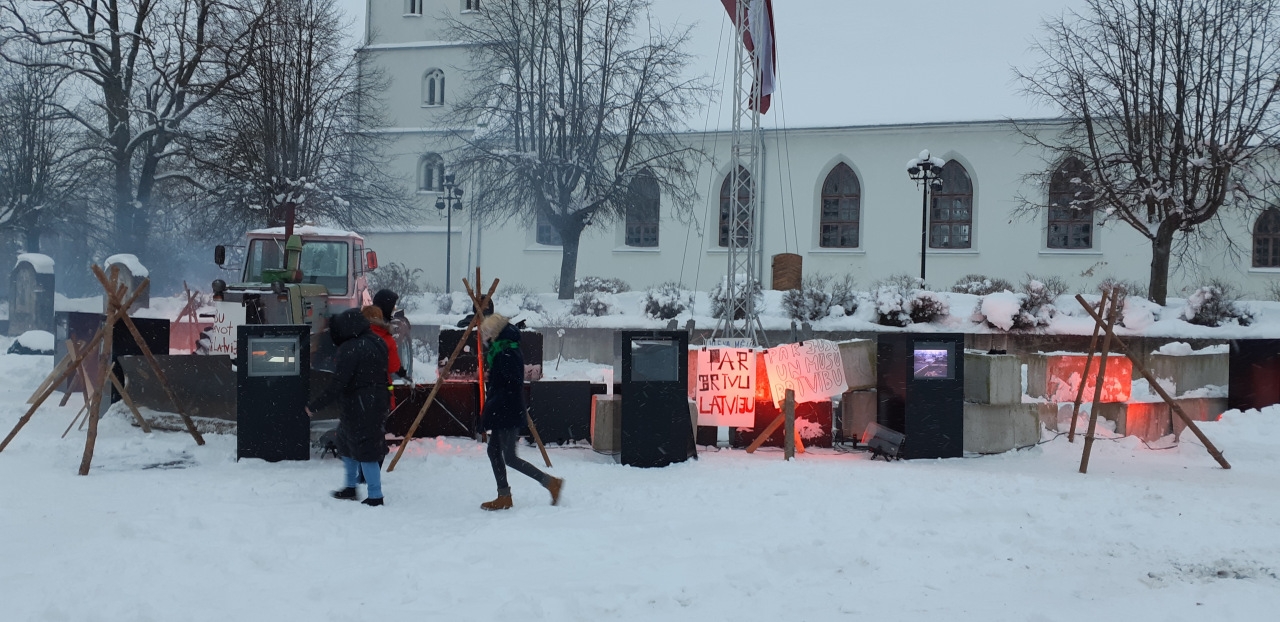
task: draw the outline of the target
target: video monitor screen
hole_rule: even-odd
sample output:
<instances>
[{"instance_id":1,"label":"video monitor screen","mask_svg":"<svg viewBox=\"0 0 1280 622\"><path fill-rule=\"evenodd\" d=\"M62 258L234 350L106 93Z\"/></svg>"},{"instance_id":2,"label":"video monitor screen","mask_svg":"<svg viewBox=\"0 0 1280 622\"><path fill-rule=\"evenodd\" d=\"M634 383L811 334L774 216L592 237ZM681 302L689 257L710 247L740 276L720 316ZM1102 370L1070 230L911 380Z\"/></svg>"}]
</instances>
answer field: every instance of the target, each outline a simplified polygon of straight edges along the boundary
<instances>
[{"instance_id":1,"label":"video monitor screen","mask_svg":"<svg viewBox=\"0 0 1280 622\"><path fill-rule=\"evenodd\" d=\"M953 345L948 343L915 342L914 346L913 367L915 379L954 379Z\"/></svg>"},{"instance_id":2,"label":"video monitor screen","mask_svg":"<svg viewBox=\"0 0 1280 622\"><path fill-rule=\"evenodd\" d=\"M631 368L630 382L671 382L679 380L679 356L678 342L671 340L646 339L631 341Z\"/></svg>"},{"instance_id":3,"label":"video monitor screen","mask_svg":"<svg viewBox=\"0 0 1280 622\"><path fill-rule=\"evenodd\" d=\"M285 338L269 337L250 337L249 342L248 368L247 373L251 377L274 376L296 376L300 374L300 362L298 358L299 341L295 338L289 337Z\"/></svg>"}]
</instances>

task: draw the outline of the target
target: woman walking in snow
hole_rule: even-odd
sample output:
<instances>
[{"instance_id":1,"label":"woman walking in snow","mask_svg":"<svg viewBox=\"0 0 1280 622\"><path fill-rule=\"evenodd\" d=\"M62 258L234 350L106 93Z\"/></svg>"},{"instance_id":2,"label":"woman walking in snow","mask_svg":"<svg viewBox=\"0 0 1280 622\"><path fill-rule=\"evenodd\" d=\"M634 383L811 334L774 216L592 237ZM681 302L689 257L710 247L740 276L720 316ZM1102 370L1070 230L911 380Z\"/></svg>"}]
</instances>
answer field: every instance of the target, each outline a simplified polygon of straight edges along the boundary
<instances>
[{"instance_id":1,"label":"woman walking in snow","mask_svg":"<svg viewBox=\"0 0 1280 622\"><path fill-rule=\"evenodd\" d=\"M520 425L524 422L525 407L523 394L524 362L519 346L520 334L517 328L509 324L508 319L496 313L485 318L480 329L485 348L484 352L487 377L484 407L481 416L481 428L490 431L487 451L497 483L497 498L481 505L484 510L504 510L513 507L513 502L506 469L509 466L537 481L549 491L552 505L558 504L564 479L551 477L517 456L516 447Z\"/></svg>"},{"instance_id":2,"label":"woman walking in snow","mask_svg":"<svg viewBox=\"0 0 1280 622\"><path fill-rule=\"evenodd\" d=\"M381 461L387 453L384 425L389 411L389 392L387 388L388 351L383 340L373 333L368 322L359 309L349 309L334 317L330 323L329 334L337 348L335 373L326 388L307 407L307 414L311 416L341 398L342 408L335 444L345 467L345 487L332 493L333 498L351 500L357 499L356 487L361 475L368 484L368 494L363 504L380 507L384 502L380 478Z\"/></svg>"}]
</instances>

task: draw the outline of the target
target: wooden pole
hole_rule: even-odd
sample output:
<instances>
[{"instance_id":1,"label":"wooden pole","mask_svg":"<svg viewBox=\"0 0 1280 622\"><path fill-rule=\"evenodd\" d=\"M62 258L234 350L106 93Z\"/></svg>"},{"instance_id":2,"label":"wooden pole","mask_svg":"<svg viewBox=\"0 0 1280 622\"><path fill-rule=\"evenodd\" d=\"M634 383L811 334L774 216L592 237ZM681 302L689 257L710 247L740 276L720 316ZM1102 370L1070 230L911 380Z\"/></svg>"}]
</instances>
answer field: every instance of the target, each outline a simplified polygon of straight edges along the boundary
<instances>
[{"instance_id":1,"label":"wooden pole","mask_svg":"<svg viewBox=\"0 0 1280 622\"><path fill-rule=\"evenodd\" d=\"M463 337L459 340L425 402L418 412L405 437L392 460L388 465L387 472L393 471L421 422L427 410L433 402L443 383L443 378L448 374L462 349L467 343L472 332L477 329L479 317L474 315L464 333ZM486 301L491 298L498 285L499 281L495 278L487 294L484 298Z\"/></svg>"},{"instance_id":2,"label":"wooden pole","mask_svg":"<svg viewBox=\"0 0 1280 622\"><path fill-rule=\"evenodd\" d=\"M1154 376L1133 354L1126 344L1118 336L1114 337L1118 350L1124 353L1130 360L1133 365L1150 385L1182 420L1204 446L1210 455L1225 469L1231 468L1223 455L1203 433L1198 426L1163 388ZM1098 321L1098 316L1085 304L1085 310ZM1081 297L1077 295L1077 300L1084 304Z\"/></svg>"},{"instance_id":3,"label":"wooden pole","mask_svg":"<svg viewBox=\"0 0 1280 622\"><path fill-rule=\"evenodd\" d=\"M99 346L103 338L105 326L98 330L80 355L68 365L60 373L55 371L51 376L57 376L57 380L47 385L41 394L19 420L17 424L0 444L0 453L6 448L17 434L29 421L34 413L61 383L76 372L87 354ZM140 294L142 290L136 290L127 303L131 305ZM110 313L107 318L108 322L113 321Z\"/></svg>"},{"instance_id":4,"label":"wooden pole","mask_svg":"<svg viewBox=\"0 0 1280 622\"><path fill-rule=\"evenodd\" d=\"M484 352L483 335L477 330L476 339L477 373L479 386L478 397L478 404L479 412L483 412L484 408L485 395L484 374ZM472 288L463 278L464 286L468 295L473 302L475 316L483 316L485 307L481 305ZM475 284L481 284L481 270L477 265Z\"/></svg>"},{"instance_id":5,"label":"wooden pole","mask_svg":"<svg viewBox=\"0 0 1280 622\"><path fill-rule=\"evenodd\" d=\"M794 458L796 448L795 443L796 438L795 429L795 402L793 389L787 389L785 395L783 412L785 421L784 428L784 460L790 460Z\"/></svg>"},{"instance_id":6,"label":"wooden pole","mask_svg":"<svg viewBox=\"0 0 1280 622\"><path fill-rule=\"evenodd\" d=\"M1108 324L1104 327L1105 333L1102 347L1099 357L1099 365L1089 422L1086 433L1084 448L1079 470L1080 474L1087 473L1088 464L1095 435L1096 425L1099 416L1098 407L1101 402L1109 351L1114 334L1113 329L1120 306L1118 296L1113 293L1107 318ZM1087 378L1081 377L1081 383L1085 383Z\"/></svg>"},{"instance_id":7,"label":"wooden pole","mask_svg":"<svg viewBox=\"0 0 1280 622\"><path fill-rule=\"evenodd\" d=\"M159 381L184 423L188 431L198 445L205 445L204 439L195 426L193 421L187 414L178 400L147 344L127 313L128 307L124 307L119 317L131 334ZM98 278L106 286L105 274L99 266L95 265L91 267ZM149 279L144 279L137 289L144 290L149 286Z\"/></svg>"},{"instance_id":8,"label":"wooden pole","mask_svg":"<svg viewBox=\"0 0 1280 622\"><path fill-rule=\"evenodd\" d=\"M104 327L104 347L99 350L99 369L102 376L98 390L93 396L88 415L88 431L78 475L86 476L89 472L93 455L95 449L100 410L102 406L102 397L106 389L107 377L113 375L111 368L111 359L114 325L120 309L117 305L118 301L115 296L118 285L118 266L112 266L110 282L102 281L109 301L108 320ZM101 269L95 264L95 274L101 274Z\"/></svg>"},{"instance_id":9,"label":"wooden pole","mask_svg":"<svg viewBox=\"0 0 1280 622\"><path fill-rule=\"evenodd\" d=\"M109 377L112 384L134 416L144 433L151 433L151 428L149 424L141 414L125 387L113 373L109 373Z\"/></svg>"},{"instance_id":10,"label":"wooden pole","mask_svg":"<svg viewBox=\"0 0 1280 622\"><path fill-rule=\"evenodd\" d=\"M1099 333L1102 327L1100 323L1096 322L1092 335L1084 367L1081 376L1081 381L1077 391L1077 395L1074 402L1068 437L1068 441L1073 443L1076 430L1076 423L1086 386L1092 361L1097 344ZM1107 289L1102 292L1099 308L1105 310L1112 289Z\"/></svg>"},{"instance_id":11,"label":"wooden pole","mask_svg":"<svg viewBox=\"0 0 1280 622\"><path fill-rule=\"evenodd\" d=\"M72 359L71 355L69 354L56 364L53 370L42 382L36 390L28 399L25 403L30 404L34 402L56 375L61 373ZM71 343L70 339L67 343Z\"/></svg>"},{"instance_id":12,"label":"wooden pole","mask_svg":"<svg viewBox=\"0 0 1280 622\"><path fill-rule=\"evenodd\" d=\"M79 421L82 414L86 413L89 406L89 404L85 402L80 408L67 427L61 437L62 438L66 437L72 427Z\"/></svg>"}]
</instances>

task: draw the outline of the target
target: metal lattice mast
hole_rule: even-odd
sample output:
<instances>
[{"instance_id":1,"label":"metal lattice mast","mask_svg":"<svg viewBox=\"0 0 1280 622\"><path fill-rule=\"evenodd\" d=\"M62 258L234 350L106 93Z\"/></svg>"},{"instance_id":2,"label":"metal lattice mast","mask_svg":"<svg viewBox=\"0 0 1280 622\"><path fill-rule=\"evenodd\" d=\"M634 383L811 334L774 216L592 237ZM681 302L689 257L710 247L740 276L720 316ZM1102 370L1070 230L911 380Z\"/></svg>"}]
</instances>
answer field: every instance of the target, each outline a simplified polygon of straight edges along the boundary
<instances>
[{"instance_id":1,"label":"metal lattice mast","mask_svg":"<svg viewBox=\"0 0 1280 622\"><path fill-rule=\"evenodd\" d=\"M761 141L759 103L761 96L761 64L755 61L755 53L745 48L749 27L747 9L749 2L740 0L736 3L734 21L737 27L735 46L735 69L733 97L735 104L732 126L731 173L729 208L729 229L726 242L728 256L725 315L717 332L728 338L749 338L754 345L757 341L756 327L758 323L752 290L756 280L755 241L755 223L760 201L757 189L761 171L760 145ZM741 327L733 318L743 317Z\"/></svg>"}]
</instances>

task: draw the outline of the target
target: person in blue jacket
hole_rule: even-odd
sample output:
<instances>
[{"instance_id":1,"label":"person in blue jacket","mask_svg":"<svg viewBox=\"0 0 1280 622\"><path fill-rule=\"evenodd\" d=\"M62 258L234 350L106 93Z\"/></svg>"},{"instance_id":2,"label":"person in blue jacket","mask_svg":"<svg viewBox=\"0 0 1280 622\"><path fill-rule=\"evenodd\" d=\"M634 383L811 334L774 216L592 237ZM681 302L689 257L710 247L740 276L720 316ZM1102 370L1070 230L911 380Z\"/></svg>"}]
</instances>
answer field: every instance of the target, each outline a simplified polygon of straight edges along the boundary
<instances>
[{"instance_id":1,"label":"person in blue jacket","mask_svg":"<svg viewBox=\"0 0 1280 622\"><path fill-rule=\"evenodd\" d=\"M385 437L385 421L389 413L389 393L387 389L388 350L382 339L372 331L369 323L359 309L348 309L330 320L329 334L337 348L335 373L326 388L307 405L307 414L311 416L340 399L342 408L334 444L345 466L345 487L330 493L336 499L357 500L357 485L361 476L368 485L368 494L363 504L380 507L384 502L380 478L381 463L387 452Z\"/></svg>"},{"instance_id":2,"label":"person in blue jacket","mask_svg":"<svg viewBox=\"0 0 1280 622\"><path fill-rule=\"evenodd\" d=\"M482 429L490 431L487 451L497 483L497 498L481 505L482 510L509 510L513 505L511 489L508 483L506 467L511 467L537 481L549 491L552 505L558 505L563 479L550 476L518 457L516 449L520 425L525 421L525 407L523 390L524 374L524 361L519 347L520 331L503 315L493 314L485 318L480 329L484 344L485 368L487 377L485 399L480 421Z\"/></svg>"}]
</instances>

